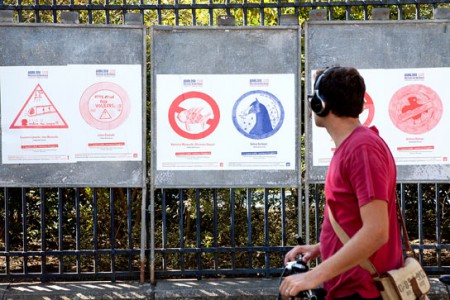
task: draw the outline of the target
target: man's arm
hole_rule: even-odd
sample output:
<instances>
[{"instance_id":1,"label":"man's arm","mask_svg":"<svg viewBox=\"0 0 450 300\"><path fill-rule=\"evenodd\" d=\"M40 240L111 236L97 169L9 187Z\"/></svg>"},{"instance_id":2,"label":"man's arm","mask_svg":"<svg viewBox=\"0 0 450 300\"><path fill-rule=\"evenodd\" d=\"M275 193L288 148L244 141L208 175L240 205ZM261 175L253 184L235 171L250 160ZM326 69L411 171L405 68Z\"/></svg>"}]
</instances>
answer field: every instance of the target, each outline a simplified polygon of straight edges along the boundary
<instances>
[{"instance_id":1,"label":"man's arm","mask_svg":"<svg viewBox=\"0 0 450 300\"><path fill-rule=\"evenodd\" d=\"M360 208L360 212L363 224L361 229L334 255L323 262L312 271L312 275L318 278L320 282L328 280L358 265L363 261L368 258L377 250L389 240L389 230L388 207L387 202L383 200L374 200Z\"/></svg>"},{"instance_id":2,"label":"man's arm","mask_svg":"<svg viewBox=\"0 0 450 300\"><path fill-rule=\"evenodd\" d=\"M363 261L368 258L377 250L388 241L389 235L389 230L388 207L387 202L383 200L374 200L360 208L360 212L363 224L361 228L336 254L324 261L312 270L308 272L287 277L283 282L280 292L285 295L288 290L291 295L297 295L300 291L315 288L324 282L358 265Z\"/></svg>"}]
</instances>

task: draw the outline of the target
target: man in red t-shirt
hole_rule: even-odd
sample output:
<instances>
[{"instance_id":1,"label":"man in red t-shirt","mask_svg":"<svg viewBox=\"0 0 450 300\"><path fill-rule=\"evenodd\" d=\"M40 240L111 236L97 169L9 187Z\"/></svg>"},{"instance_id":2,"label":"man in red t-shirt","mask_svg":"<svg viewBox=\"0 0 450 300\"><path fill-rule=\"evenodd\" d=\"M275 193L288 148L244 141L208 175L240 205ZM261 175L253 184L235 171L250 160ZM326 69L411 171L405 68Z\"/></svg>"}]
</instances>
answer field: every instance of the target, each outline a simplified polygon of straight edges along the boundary
<instances>
[{"instance_id":1,"label":"man in red t-shirt","mask_svg":"<svg viewBox=\"0 0 450 300\"><path fill-rule=\"evenodd\" d=\"M379 273L392 269L401 267L403 263L401 239L396 212L396 167L394 159L388 147L379 135L375 127L368 128L361 125L359 118L364 106L365 82L355 68L333 67L317 73L313 95L310 100L310 107L313 112L316 126L325 128L335 143L336 149L330 164L325 183L326 208L320 238L320 243L313 245L296 246L286 254L285 262L294 261L301 253L305 262L321 256L323 262L309 272L292 275L285 278L280 285L280 293L283 299L288 299L303 290L309 290L322 285L327 292L326 300L344 299L349 300L372 299L382 299L369 272L360 267L360 263L367 259L371 261ZM329 208L333 216L350 238L344 246L330 224Z\"/></svg>"}]
</instances>

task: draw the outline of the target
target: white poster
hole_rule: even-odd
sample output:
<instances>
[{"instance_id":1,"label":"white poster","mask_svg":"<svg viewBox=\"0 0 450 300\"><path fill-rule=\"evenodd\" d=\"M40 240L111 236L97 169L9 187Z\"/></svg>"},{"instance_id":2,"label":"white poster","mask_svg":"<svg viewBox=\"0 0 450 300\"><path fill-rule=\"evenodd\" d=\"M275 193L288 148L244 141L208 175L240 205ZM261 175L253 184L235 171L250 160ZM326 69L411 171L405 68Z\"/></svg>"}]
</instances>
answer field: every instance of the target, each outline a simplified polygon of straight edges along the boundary
<instances>
[{"instance_id":1,"label":"white poster","mask_svg":"<svg viewBox=\"0 0 450 300\"><path fill-rule=\"evenodd\" d=\"M359 71L364 78L366 86L366 93L365 97L366 105L364 110L360 117L361 123L366 126L376 126L380 132L381 137L386 141L390 148L398 165L450 164L450 141L446 138L450 124L450 114L448 106L450 102L450 91L445 84L450 75L450 68L424 68L422 69L364 69ZM334 151L334 144L325 129L317 128L313 123L313 166L328 166Z\"/></svg>"},{"instance_id":2,"label":"white poster","mask_svg":"<svg viewBox=\"0 0 450 300\"><path fill-rule=\"evenodd\" d=\"M73 151L76 161L103 161L126 160L142 160L142 74L140 65L70 65L71 73L80 75L73 82L72 87L76 92L77 114L74 115L77 126L74 130L77 142L74 146Z\"/></svg>"},{"instance_id":3,"label":"white poster","mask_svg":"<svg viewBox=\"0 0 450 300\"><path fill-rule=\"evenodd\" d=\"M55 163L68 163L84 160L142 160L142 153L142 94L140 65L71 65L67 66L28 66L0 67L2 150L2 164Z\"/></svg>"},{"instance_id":4,"label":"white poster","mask_svg":"<svg viewBox=\"0 0 450 300\"><path fill-rule=\"evenodd\" d=\"M295 153L300 150L295 148L296 119L295 74L255 74L253 75L157 75L156 80L157 144L157 170L295 170Z\"/></svg>"}]
</instances>

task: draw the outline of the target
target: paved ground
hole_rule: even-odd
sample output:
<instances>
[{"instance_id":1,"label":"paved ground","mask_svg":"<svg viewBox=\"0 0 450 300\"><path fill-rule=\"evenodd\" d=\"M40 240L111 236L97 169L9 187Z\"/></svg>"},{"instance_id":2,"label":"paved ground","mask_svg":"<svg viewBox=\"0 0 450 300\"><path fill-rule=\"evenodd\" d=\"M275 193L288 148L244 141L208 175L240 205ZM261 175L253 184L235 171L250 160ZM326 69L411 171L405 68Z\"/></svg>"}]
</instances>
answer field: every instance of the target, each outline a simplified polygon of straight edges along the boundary
<instances>
[{"instance_id":1,"label":"paved ground","mask_svg":"<svg viewBox=\"0 0 450 300\"><path fill-rule=\"evenodd\" d=\"M131 281L109 282L66 282L44 283L0 283L0 295L2 300L11 299L21 299L28 300L41 299L45 300L56 299L66 300L71 299L162 299L180 300L203 299L262 300L277 300L279 279L275 278L269 279L247 278L234 278L232 279L210 279L198 280L194 279L164 280L158 281L156 285L152 287L149 283L143 284ZM450 300L448 287L436 278L431 278L432 288L429 296L431 300Z\"/></svg>"}]
</instances>

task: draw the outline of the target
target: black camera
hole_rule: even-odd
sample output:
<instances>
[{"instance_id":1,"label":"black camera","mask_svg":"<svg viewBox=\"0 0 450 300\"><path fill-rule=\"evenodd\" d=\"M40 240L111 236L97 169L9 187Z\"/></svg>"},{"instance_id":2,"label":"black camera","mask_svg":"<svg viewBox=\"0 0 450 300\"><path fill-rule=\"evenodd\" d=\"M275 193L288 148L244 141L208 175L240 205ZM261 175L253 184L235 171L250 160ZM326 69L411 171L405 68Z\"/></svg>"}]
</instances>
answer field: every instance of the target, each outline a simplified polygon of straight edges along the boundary
<instances>
[{"instance_id":1,"label":"black camera","mask_svg":"<svg viewBox=\"0 0 450 300\"><path fill-rule=\"evenodd\" d=\"M308 272L309 268L305 262L304 262L301 257L296 261L288 262L285 267L282 276L284 277L300 273ZM291 299L310 300L321 300L325 299L326 292L323 289L320 288L311 290L301 291L298 295L291 297ZM278 297L281 299L281 296Z\"/></svg>"},{"instance_id":2,"label":"black camera","mask_svg":"<svg viewBox=\"0 0 450 300\"><path fill-rule=\"evenodd\" d=\"M285 276L289 276L289 275L307 272L309 269L309 268L306 263L301 259L303 258L300 258L296 260L298 261L292 261L287 263L285 267L284 274Z\"/></svg>"},{"instance_id":3,"label":"black camera","mask_svg":"<svg viewBox=\"0 0 450 300\"><path fill-rule=\"evenodd\" d=\"M291 261L286 264L282 274L282 277L290 276L295 274L307 272L309 269L308 265L304 261L301 255L296 261ZM324 300L326 295L326 291L321 288L311 290L301 291L298 295L291 297L291 299L310 300ZM301 237L297 237L298 244L301 245L304 243ZM278 299L281 300L281 295L279 295Z\"/></svg>"}]
</instances>

